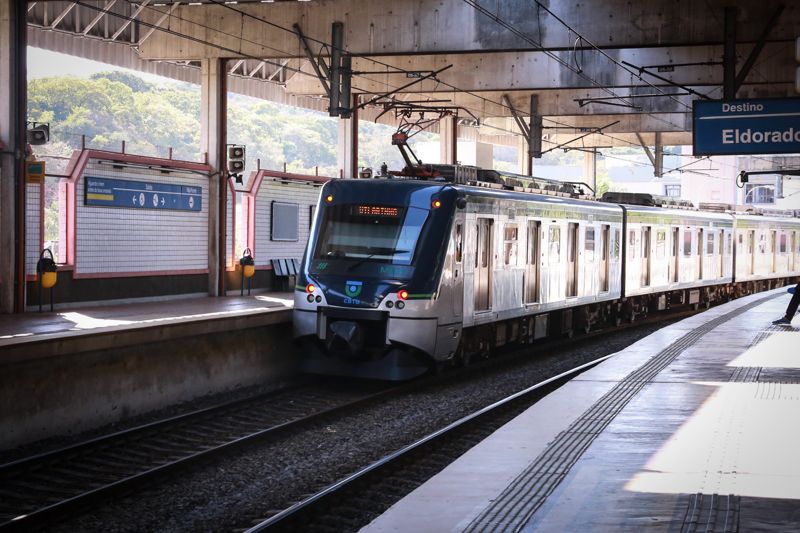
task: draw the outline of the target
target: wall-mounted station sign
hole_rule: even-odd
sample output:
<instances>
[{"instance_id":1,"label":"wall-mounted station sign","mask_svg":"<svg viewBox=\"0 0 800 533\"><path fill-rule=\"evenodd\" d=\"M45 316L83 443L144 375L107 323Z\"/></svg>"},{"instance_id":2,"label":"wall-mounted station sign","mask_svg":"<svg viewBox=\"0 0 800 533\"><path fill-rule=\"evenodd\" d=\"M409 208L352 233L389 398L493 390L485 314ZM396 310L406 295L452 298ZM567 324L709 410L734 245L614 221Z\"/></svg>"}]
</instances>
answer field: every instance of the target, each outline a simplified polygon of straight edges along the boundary
<instances>
[{"instance_id":1,"label":"wall-mounted station sign","mask_svg":"<svg viewBox=\"0 0 800 533\"><path fill-rule=\"evenodd\" d=\"M202 187L187 186L172 184L134 181L85 176L85 205L90 206L119 207L146 209L160 209L194 211L200 211L202 206Z\"/></svg>"},{"instance_id":2,"label":"wall-mounted station sign","mask_svg":"<svg viewBox=\"0 0 800 533\"><path fill-rule=\"evenodd\" d=\"M723 101L697 100L693 101L693 137L694 155L730 155L800 153L800 98L778 98Z\"/></svg>"}]
</instances>

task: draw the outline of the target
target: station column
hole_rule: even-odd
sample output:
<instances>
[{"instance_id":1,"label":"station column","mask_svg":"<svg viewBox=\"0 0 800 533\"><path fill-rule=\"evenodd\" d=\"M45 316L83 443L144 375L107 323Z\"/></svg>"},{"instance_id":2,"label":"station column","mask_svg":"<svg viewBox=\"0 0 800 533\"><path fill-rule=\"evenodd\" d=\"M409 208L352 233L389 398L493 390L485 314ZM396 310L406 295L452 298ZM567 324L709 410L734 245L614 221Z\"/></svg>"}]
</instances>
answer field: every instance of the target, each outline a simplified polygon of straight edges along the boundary
<instances>
[{"instance_id":1,"label":"station column","mask_svg":"<svg viewBox=\"0 0 800 533\"><path fill-rule=\"evenodd\" d=\"M25 2L0 2L0 313L20 312L24 310L25 279L24 262L24 227L25 205L24 164L26 144L26 6Z\"/></svg>"},{"instance_id":2,"label":"station column","mask_svg":"<svg viewBox=\"0 0 800 533\"><path fill-rule=\"evenodd\" d=\"M451 115L443 118L439 121L440 145L440 163L445 164L455 164L457 160L457 121L456 117Z\"/></svg>"},{"instance_id":3,"label":"station column","mask_svg":"<svg viewBox=\"0 0 800 533\"><path fill-rule=\"evenodd\" d=\"M226 76L225 60L216 58L202 60L201 75L201 151L207 154L208 162L213 170L209 180L208 262L209 296L224 296L224 276L225 268L224 239L226 195L225 176L227 105Z\"/></svg>"},{"instance_id":4,"label":"station column","mask_svg":"<svg viewBox=\"0 0 800 533\"><path fill-rule=\"evenodd\" d=\"M529 144L528 139L523 136L519 136L517 143L517 155L518 171L521 175L532 176L533 158L530 157L529 152Z\"/></svg>"},{"instance_id":5,"label":"station column","mask_svg":"<svg viewBox=\"0 0 800 533\"><path fill-rule=\"evenodd\" d=\"M353 94L351 118L341 119L338 120L338 134L337 157L338 166L340 174L339 177L346 178L358 178L358 106L359 98L357 94Z\"/></svg>"},{"instance_id":6,"label":"station column","mask_svg":"<svg viewBox=\"0 0 800 533\"><path fill-rule=\"evenodd\" d=\"M596 177L597 167L597 153L596 149L587 149L584 153L584 180L592 189L596 195L597 189L597 181Z\"/></svg>"}]
</instances>

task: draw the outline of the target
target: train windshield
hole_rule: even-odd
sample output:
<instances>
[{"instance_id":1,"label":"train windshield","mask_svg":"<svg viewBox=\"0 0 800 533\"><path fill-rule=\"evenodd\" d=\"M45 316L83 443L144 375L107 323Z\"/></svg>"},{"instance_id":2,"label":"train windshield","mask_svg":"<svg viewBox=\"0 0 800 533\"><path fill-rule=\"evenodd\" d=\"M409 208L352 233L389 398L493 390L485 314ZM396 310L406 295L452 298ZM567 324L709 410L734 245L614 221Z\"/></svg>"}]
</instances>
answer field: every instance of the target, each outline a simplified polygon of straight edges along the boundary
<instances>
[{"instance_id":1,"label":"train windshield","mask_svg":"<svg viewBox=\"0 0 800 533\"><path fill-rule=\"evenodd\" d=\"M355 268L361 264L375 262L409 267L413 263L418 240L428 216L428 210L409 206L402 207L377 205L347 204L331 206L327 208L319 225L320 233L314 254L314 259L327 261L340 259L351 262L350 268Z\"/></svg>"}]
</instances>

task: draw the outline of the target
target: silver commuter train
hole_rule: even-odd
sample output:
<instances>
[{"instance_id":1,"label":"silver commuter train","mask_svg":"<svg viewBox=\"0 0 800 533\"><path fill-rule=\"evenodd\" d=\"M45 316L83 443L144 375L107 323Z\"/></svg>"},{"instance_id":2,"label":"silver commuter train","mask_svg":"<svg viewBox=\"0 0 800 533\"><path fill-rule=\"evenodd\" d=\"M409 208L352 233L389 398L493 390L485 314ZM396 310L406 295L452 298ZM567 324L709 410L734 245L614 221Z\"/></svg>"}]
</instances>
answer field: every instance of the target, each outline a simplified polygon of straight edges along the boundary
<instances>
[{"instance_id":1,"label":"silver commuter train","mask_svg":"<svg viewBox=\"0 0 800 533\"><path fill-rule=\"evenodd\" d=\"M530 342L549 335L571 334L577 327L587 331L601 323L614 323L675 305L704 305L783 284L800 275L800 219L634 205L654 202L650 195L609 195L606 202L528 192L508 186L451 183L427 180L376 179L330 181L323 189L295 293L294 336L302 343L304 368L310 372L389 379L408 379L429 370L432 366L469 358L512 342Z\"/></svg>"}]
</instances>

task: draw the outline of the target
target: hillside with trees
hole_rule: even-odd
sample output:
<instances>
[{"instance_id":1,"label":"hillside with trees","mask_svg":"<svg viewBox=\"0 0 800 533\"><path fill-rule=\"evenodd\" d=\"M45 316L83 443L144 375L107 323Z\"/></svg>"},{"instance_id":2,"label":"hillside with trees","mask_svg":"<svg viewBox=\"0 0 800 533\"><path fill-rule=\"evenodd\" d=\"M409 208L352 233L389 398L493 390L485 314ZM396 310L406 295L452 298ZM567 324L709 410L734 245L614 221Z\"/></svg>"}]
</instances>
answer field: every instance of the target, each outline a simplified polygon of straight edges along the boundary
<instances>
[{"instance_id":1,"label":"hillside with trees","mask_svg":"<svg viewBox=\"0 0 800 533\"><path fill-rule=\"evenodd\" d=\"M37 148L37 155L67 157L79 146L83 134L87 147L119 151L124 140L128 152L166 157L171 147L175 159L200 160L200 91L197 85L176 82L150 83L133 74L117 71L97 73L88 79L73 77L56 77L31 80L28 85L28 119L51 123L51 144ZM247 145L248 169L254 168L259 158L262 168L283 169L285 164L289 172L314 173L318 168L320 175L337 175L337 121L324 114L232 94L228 103L228 142ZM377 168L384 160L392 168L402 168L402 161L396 148L390 145L392 127L362 121L360 125L359 165ZM431 140L437 137L423 132L413 140Z\"/></svg>"}]
</instances>

